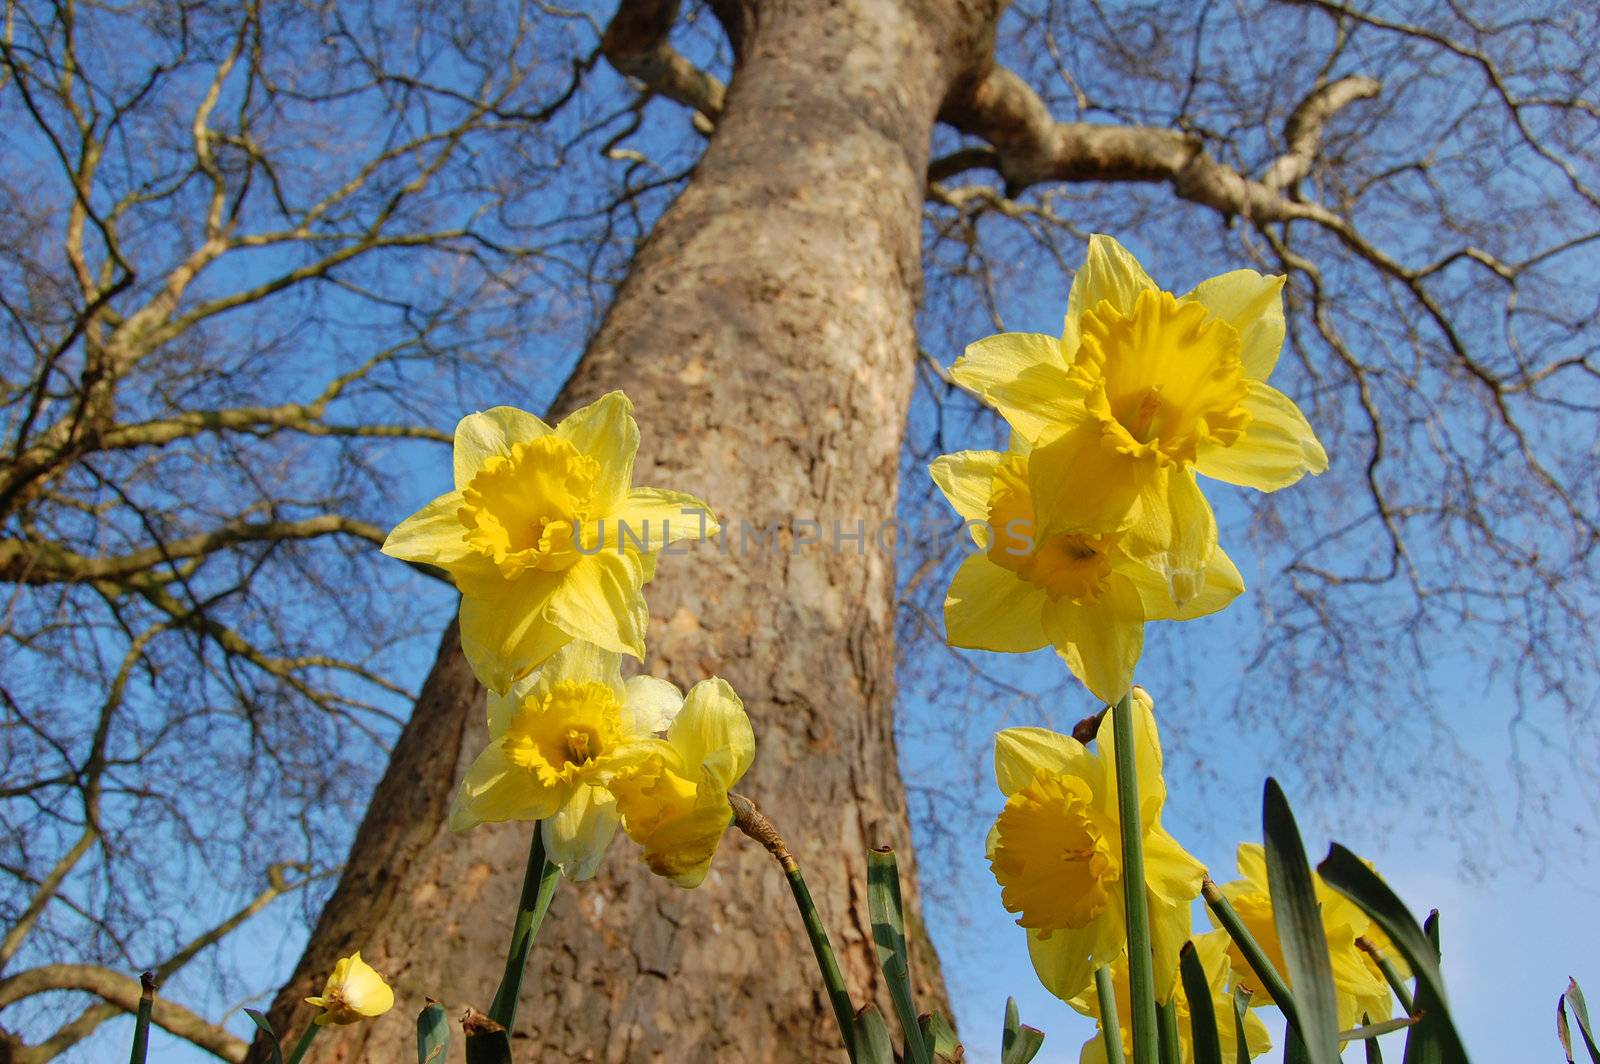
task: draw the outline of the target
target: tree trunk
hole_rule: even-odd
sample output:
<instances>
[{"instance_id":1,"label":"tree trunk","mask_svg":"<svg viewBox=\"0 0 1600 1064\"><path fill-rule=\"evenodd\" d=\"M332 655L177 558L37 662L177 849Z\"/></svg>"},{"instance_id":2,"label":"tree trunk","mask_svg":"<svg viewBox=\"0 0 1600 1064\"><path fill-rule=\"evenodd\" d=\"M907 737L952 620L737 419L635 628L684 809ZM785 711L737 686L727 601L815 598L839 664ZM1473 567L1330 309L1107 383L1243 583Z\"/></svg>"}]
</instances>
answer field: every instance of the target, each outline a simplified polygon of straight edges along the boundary
<instances>
[{"instance_id":1,"label":"tree trunk","mask_svg":"<svg viewBox=\"0 0 1600 1064\"><path fill-rule=\"evenodd\" d=\"M757 762L743 785L782 830L805 870L859 1005L878 994L865 900L865 851L886 844L900 852L914 929L918 905L906 807L892 734L894 561L873 535L894 514L898 461L916 351L913 318L921 286L920 233L929 137L941 102L989 23L958 1L798 0L722 13L739 55L724 114L691 183L654 230L557 405L565 410L621 387L635 400L643 441L635 482L692 491L707 499L724 523L723 540L662 561L647 593L653 614L646 669L684 686L716 673L743 695L758 733ZM518 1059L804 1061L826 1060L838 1040L801 925L776 862L756 846L730 832L703 887L685 892L651 876L621 834L595 882L562 885L534 951L515 1034ZM274 1013L280 1031L301 1029L311 1011L294 1003L318 990L335 957L356 948L396 985L396 1012L377 1023L324 1031L315 1050L319 1061L410 1059L414 1015L430 995L458 1016L468 1004L486 1008L499 978L530 835L529 824L486 827L457 838L444 825L454 783L485 740L483 693L464 666L452 627L355 841L347 869ZM944 1006L944 988L925 936L915 936L923 1008ZM846 535L865 523L867 540L833 543L835 520ZM743 527L780 529L771 544L742 534Z\"/></svg>"}]
</instances>

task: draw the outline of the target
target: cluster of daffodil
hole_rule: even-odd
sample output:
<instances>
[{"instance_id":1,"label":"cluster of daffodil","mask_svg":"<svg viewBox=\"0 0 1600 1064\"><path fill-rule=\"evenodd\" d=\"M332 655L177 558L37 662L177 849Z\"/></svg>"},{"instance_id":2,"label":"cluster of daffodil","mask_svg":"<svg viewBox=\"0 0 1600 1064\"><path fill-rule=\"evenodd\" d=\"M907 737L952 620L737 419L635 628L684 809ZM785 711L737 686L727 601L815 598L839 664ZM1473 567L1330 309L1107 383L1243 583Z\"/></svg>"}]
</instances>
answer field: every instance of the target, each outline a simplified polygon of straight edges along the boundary
<instances>
[{"instance_id":1,"label":"cluster of daffodil","mask_svg":"<svg viewBox=\"0 0 1600 1064\"><path fill-rule=\"evenodd\" d=\"M971 345L951 374L1005 418L1011 433L1007 450L946 454L932 464L933 478L970 529L975 550L957 570L944 610L951 645L1021 653L1051 645L1107 710L1086 724L1090 744L1041 728L1008 728L995 738L995 773L1005 803L988 836L987 856L1044 987L1098 1024L1081 1053L1082 1064L1213 1064L1246 1061L1271 1048L1256 1007L1277 1006L1287 1019L1286 1061L1337 1064L1342 1044L1408 1025L1419 1059L1465 1062L1437 971L1437 924L1422 929L1369 867L1338 846L1313 874L1282 793L1268 780L1261 844L1239 847L1239 880L1219 886L1161 823L1166 791L1153 701L1133 680L1147 620L1190 620L1222 609L1244 589L1195 474L1270 492L1327 468L1324 452L1295 403L1266 383L1283 345L1282 280L1243 269L1211 279L1181 298L1160 289L1116 241L1096 236L1071 289L1062 336L1005 333ZM730 792L754 759L754 735L740 699L723 679L703 679L685 694L663 678L623 675L623 656L643 659L648 616L643 590L668 544L718 531L707 505L689 494L631 486L639 435L627 398L615 391L554 425L507 406L463 418L454 437L454 488L393 529L384 552L447 573L461 592L460 635L467 660L487 690L487 738L456 792L449 825L460 833L489 822L536 821L503 981L488 1013L465 1018L469 1060L507 1064L522 970L558 879L591 877L620 826L653 872L684 888L699 885L730 822L769 849L788 877L852 1064L937 1064L963 1059L951 1025L915 1010L895 856L885 849L868 855L867 895L874 943L903 1039L897 1052L875 1007L856 1010L792 852L750 801ZM297 1063L322 1025L353 1023L389 1010L394 993L358 953L339 961L322 994L304 1000L322 1010L291 1055ZM1027 1064L1043 1041L1011 1009L1003 1036L1002 1064ZM419 1060L443 1060L449 1035L442 1007L431 1003L419 1018ZM1202 896L1216 929L1197 934L1191 918Z\"/></svg>"},{"instance_id":2,"label":"cluster of daffodil","mask_svg":"<svg viewBox=\"0 0 1600 1064\"><path fill-rule=\"evenodd\" d=\"M1097 698L1112 705L1091 731L1095 748L1043 728L1008 728L995 739L995 773L1006 802L989 835L987 854L1005 906L1026 931L1030 955L1042 985L1100 1026L1080 1054L1083 1064L1249 1059L1271 1048L1267 1029L1250 1007L1279 1003L1290 1020L1291 1059L1335 1060L1342 1040L1377 1036L1370 1024L1389 1020L1396 995L1409 1014L1408 974L1381 927L1359 904L1306 874L1320 921L1311 932L1295 921L1293 889L1269 880L1264 847L1240 846L1239 881L1219 887L1160 823L1166 794L1153 700L1132 682L1146 621L1194 619L1221 610L1244 590L1238 569L1218 544L1217 524L1195 474L1269 492L1326 469L1326 454L1294 402L1267 384L1285 337L1281 279L1243 269L1212 278L1182 297L1161 290L1117 241L1096 235L1072 286L1061 337L1007 332L971 345L951 370L954 380L1000 414L1011 428L1007 450L945 454L931 465L932 478L967 525L976 548L957 570L945 604L947 639L955 647L1026 653L1050 645ZM1219 929L1196 935L1191 913L1203 891ZM1289 988L1308 971L1315 985L1296 1005ZM1293 958L1287 958L1279 932L1295 927Z\"/></svg>"}]
</instances>

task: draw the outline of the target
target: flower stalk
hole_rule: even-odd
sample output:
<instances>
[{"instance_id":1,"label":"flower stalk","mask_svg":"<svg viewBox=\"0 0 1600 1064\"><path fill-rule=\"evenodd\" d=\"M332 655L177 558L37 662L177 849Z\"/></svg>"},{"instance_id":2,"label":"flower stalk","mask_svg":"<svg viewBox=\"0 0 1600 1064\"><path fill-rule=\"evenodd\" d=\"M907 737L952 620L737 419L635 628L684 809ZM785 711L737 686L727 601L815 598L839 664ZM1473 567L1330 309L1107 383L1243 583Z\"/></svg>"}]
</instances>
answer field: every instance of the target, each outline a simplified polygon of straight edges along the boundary
<instances>
[{"instance_id":1,"label":"flower stalk","mask_svg":"<svg viewBox=\"0 0 1600 1064\"><path fill-rule=\"evenodd\" d=\"M1124 1064L1125 1060L1121 1034L1121 1028L1110 966L1104 965L1095 970L1095 985L1098 999L1101 1030L1107 1064Z\"/></svg>"},{"instance_id":2,"label":"flower stalk","mask_svg":"<svg viewBox=\"0 0 1600 1064\"><path fill-rule=\"evenodd\" d=\"M1413 1015L1416 1011L1414 998L1406 981L1389 957L1364 935L1355 940L1356 947L1369 955L1377 966L1390 986L1406 1015Z\"/></svg>"},{"instance_id":3,"label":"flower stalk","mask_svg":"<svg viewBox=\"0 0 1600 1064\"><path fill-rule=\"evenodd\" d=\"M306 1029L285 1061L285 1064L299 1064L305 1056L321 1027L315 1024L310 1024Z\"/></svg>"},{"instance_id":4,"label":"flower stalk","mask_svg":"<svg viewBox=\"0 0 1600 1064\"><path fill-rule=\"evenodd\" d=\"M803 922L850 1061L856 1061L854 1036L855 1010L844 981L843 975L820 915L794 857L781 836L752 800L736 792L728 795L734 815L733 823L744 834L762 846L777 860L784 872Z\"/></svg>"},{"instance_id":5,"label":"flower stalk","mask_svg":"<svg viewBox=\"0 0 1600 1064\"><path fill-rule=\"evenodd\" d=\"M1272 1000L1293 1026L1298 1025L1292 994L1287 984L1225 896L1208 876L1202 883L1202 894L1208 907L1238 947L1246 962L1259 979Z\"/></svg>"},{"instance_id":6,"label":"flower stalk","mask_svg":"<svg viewBox=\"0 0 1600 1064\"><path fill-rule=\"evenodd\" d=\"M1112 710L1117 795L1123 859L1122 878L1126 916L1130 1003L1134 1064L1157 1064L1158 1032L1152 947L1136 764L1132 691L1124 694Z\"/></svg>"},{"instance_id":7,"label":"flower stalk","mask_svg":"<svg viewBox=\"0 0 1600 1064\"><path fill-rule=\"evenodd\" d=\"M130 1064L144 1064L147 1058L149 1030L156 987L153 973L146 971L140 975L141 994L136 1015L136 1022L130 1057Z\"/></svg>"},{"instance_id":8,"label":"flower stalk","mask_svg":"<svg viewBox=\"0 0 1600 1064\"><path fill-rule=\"evenodd\" d=\"M561 869L547 858L540 822L535 822L527 867L508 951L504 975L487 1016L508 1031L513 1029L522 980L533 942L551 903Z\"/></svg>"}]
</instances>

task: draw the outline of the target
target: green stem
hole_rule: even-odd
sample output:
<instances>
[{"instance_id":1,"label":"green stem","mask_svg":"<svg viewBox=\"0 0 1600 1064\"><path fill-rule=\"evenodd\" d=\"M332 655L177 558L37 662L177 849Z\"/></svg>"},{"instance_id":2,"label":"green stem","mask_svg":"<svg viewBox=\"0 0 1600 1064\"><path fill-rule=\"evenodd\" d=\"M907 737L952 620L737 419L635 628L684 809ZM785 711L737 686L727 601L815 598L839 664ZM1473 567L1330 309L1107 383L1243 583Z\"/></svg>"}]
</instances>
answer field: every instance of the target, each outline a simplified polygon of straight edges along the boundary
<instances>
[{"instance_id":1,"label":"green stem","mask_svg":"<svg viewBox=\"0 0 1600 1064\"><path fill-rule=\"evenodd\" d=\"M1125 1058L1115 992L1109 966L1103 966L1095 970L1095 983L1098 999L1102 1037L1108 1064L1124 1064Z\"/></svg>"},{"instance_id":2,"label":"green stem","mask_svg":"<svg viewBox=\"0 0 1600 1064\"><path fill-rule=\"evenodd\" d=\"M856 1061L855 1030L855 1011L822 920L794 857L776 828L750 799L740 794L730 792L728 798L733 814L733 824L746 836L759 844L777 860L784 872L803 922L847 1053L852 1062Z\"/></svg>"},{"instance_id":3,"label":"green stem","mask_svg":"<svg viewBox=\"0 0 1600 1064\"><path fill-rule=\"evenodd\" d=\"M1221 891L1208 877L1202 884L1202 893L1207 905L1237 946L1249 966L1261 981L1262 988L1294 1027L1299 1027L1292 994L1287 984Z\"/></svg>"},{"instance_id":4,"label":"green stem","mask_svg":"<svg viewBox=\"0 0 1600 1064\"><path fill-rule=\"evenodd\" d=\"M1390 958L1365 937L1356 939L1357 947L1368 953L1380 970L1407 1015L1413 1015L1416 1011L1415 1001L1410 989Z\"/></svg>"},{"instance_id":5,"label":"green stem","mask_svg":"<svg viewBox=\"0 0 1600 1064\"><path fill-rule=\"evenodd\" d=\"M541 823L535 821L528 861L502 980L488 1012L489 1017L509 1032L513 1029L523 976L532 945L549 907L560 876L560 868L548 860L543 843Z\"/></svg>"},{"instance_id":6,"label":"green stem","mask_svg":"<svg viewBox=\"0 0 1600 1064\"><path fill-rule=\"evenodd\" d=\"M299 1064L311 1045L321 1028L314 1023L309 1025L287 1058L284 1064Z\"/></svg>"},{"instance_id":7,"label":"green stem","mask_svg":"<svg viewBox=\"0 0 1600 1064\"><path fill-rule=\"evenodd\" d=\"M845 985L843 976L820 916L797 864L792 862L785 866L785 874L799 910L842 1036L851 1060L855 1059L853 1040L854 1007Z\"/></svg>"},{"instance_id":8,"label":"green stem","mask_svg":"<svg viewBox=\"0 0 1600 1064\"><path fill-rule=\"evenodd\" d=\"M1176 994L1165 1002L1157 1002L1157 1020L1160 1033L1159 1056L1161 1064L1181 1064L1182 1060L1177 1019Z\"/></svg>"},{"instance_id":9,"label":"green stem","mask_svg":"<svg viewBox=\"0 0 1600 1064\"><path fill-rule=\"evenodd\" d=\"M1126 916L1131 1020L1134 1064L1157 1064L1158 1035L1152 951L1137 775L1132 692L1122 697L1112 711L1115 764L1123 860L1122 875Z\"/></svg>"},{"instance_id":10,"label":"green stem","mask_svg":"<svg viewBox=\"0 0 1600 1064\"><path fill-rule=\"evenodd\" d=\"M141 995L136 1015L136 1022L130 1057L130 1064L145 1064L147 1058L149 1030L156 986L152 972L145 972L141 974Z\"/></svg>"}]
</instances>

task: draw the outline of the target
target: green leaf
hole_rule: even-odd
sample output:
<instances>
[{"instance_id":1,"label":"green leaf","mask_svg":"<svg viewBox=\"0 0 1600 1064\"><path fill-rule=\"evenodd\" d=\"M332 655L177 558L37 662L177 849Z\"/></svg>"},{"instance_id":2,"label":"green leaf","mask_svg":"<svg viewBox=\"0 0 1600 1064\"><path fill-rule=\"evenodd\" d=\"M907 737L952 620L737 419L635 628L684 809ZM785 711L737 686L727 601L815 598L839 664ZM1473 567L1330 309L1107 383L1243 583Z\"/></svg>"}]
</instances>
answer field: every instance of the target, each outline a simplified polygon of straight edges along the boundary
<instances>
[{"instance_id":1,"label":"green leaf","mask_svg":"<svg viewBox=\"0 0 1600 1064\"><path fill-rule=\"evenodd\" d=\"M859 1064L897 1064L891 1039L882 1016L875 1005L868 1004L857 1012L854 1018L855 1061Z\"/></svg>"},{"instance_id":2,"label":"green leaf","mask_svg":"<svg viewBox=\"0 0 1600 1064\"><path fill-rule=\"evenodd\" d=\"M1354 902L1382 929L1407 962L1417 979L1414 1005L1423 1018L1411 1028L1406 1055L1407 1064L1417 1061L1466 1064L1467 1054L1449 1012L1442 975L1438 964L1437 913L1430 914L1431 934L1419 928L1413 916L1383 880L1350 851L1335 843L1318 869L1327 886Z\"/></svg>"},{"instance_id":3,"label":"green leaf","mask_svg":"<svg viewBox=\"0 0 1600 1064\"><path fill-rule=\"evenodd\" d=\"M1365 1041L1365 1054L1366 1064L1382 1064L1382 1054L1380 1046L1376 1038L1370 1038ZM1370 1017L1364 1013L1362 1022L1366 1023Z\"/></svg>"},{"instance_id":4,"label":"green leaf","mask_svg":"<svg viewBox=\"0 0 1600 1064\"><path fill-rule=\"evenodd\" d=\"M1308 1064L1339 1064L1338 1011L1328 946L1312 874L1290 806L1276 780L1267 778L1263 801L1263 830L1269 886L1274 922L1286 964L1289 983L1294 989L1294 1025L1299 1031Z\"/></svg>"},{"instance_id":5,"label":"green leaf","mask_svg":"<svg viewBox=\"0 0 1600 1064\"><path fill-rule=\"evenodd\" d=\"M1235 990L1232 996L1232 1002L1236 1035L1235 1064L1250 1064L1250 1057L1246 1035L1246 1019L1251 995L1241 988Z\"/></svg>"},{"instance_id":6,"label":"green leaf","mask_svg":"<svg viewBox=\"0 0 1600 1064\"><path fill-rule=\"evenodd\" d=\"M1190 1013L1190 1033L1194 1064L1224 1064L1223 1059L1210 983L1192 943L1186 941L1180 952L1179 965L1180 980Z\"/></svg>"},{"instance_id":7,"label":"green leaf","mask_svg":"<svg viewBox=\"0 0 1600 1064\"><path fill-rule=\"evenodd\" d=\"M1015 999L1008 996L1002 1033L1001 1064L1029 1064L1039 1051L1044 1040L1044 1033L1034 1028L1021 1024Z\"/></svg>"},{"instance_id":8,"label":"green leaf","mask_svg":"<svg viewBox=\"0 0 1600 1064\"><path fill-rule=\"evenodd\" d=\"M1597 1046L1592 1033L1592 1028L1583 993L1575 980L1569 977L1569 985L1563 997L1570 1007L1577 1021L1580 1033L1593 1063L1600 1064L1600 1050Z\"/></svg>"},{"instance_id":9,"label":"green leaf","mask_svg":"<svg viewBox=\"0 0 1600 1064\"><path fill-rule=\"evenodd\" d=\"M493 1018L469 1008L462 1020L465 1043L465 1055L467 1064L511 1064L509 1033L505 1027Z\"/></svg>"},{"instance_id":10,"label":"green leaf","mask_svg":"<svg viewBox=\"0 0 1600 1064\"><path fill-rule=\"evenodd\" d=\"M1372 1040L1382 1035L1413 1026L1418 1020L1411 1016L1404 1016L1374 1023L1369 1022L1364 1013L1364 1020L1361 1026L1339 1032L1340 1043L1362 1040Z\"/></svg>"},{"instance_id":11,"label":"green leaf","mask_svg":"<svg viewBox=\"0 0 1600 1064\"><path fill-rule=\"evenodd\" d=\"M918 1022L923 1042L929 1049L937 1064L947 1061L961 1060L962 1047L954 1028L942 1014L936 1012L920 1016Z\"/></svg>"},{"instance_id":12,"label":"green leaf","mask_svg":"<svg viewBox=\"0 0 1600 1064\"><path fill-rule=\"evenodd\" d=\"M283 1058L278 1036L267 1017L263 1012L253 1009L244 1009L246 1014L260 1031L267 1035L271 1054L270 1059L272 1064L283 1064Z\"/></svg>"},{"instance_id":13,"label":"green leaf","mask_svg":"<svg viewBox=\"0 0 1600 1064\"><path fill-rule=\"evenodd\" d=\"M910 1064L933 1064L931 1054L923 1040L911 985L904 929L902 899L896 859L892 849L885 847L868 853L868 903L876 952L905 1041L906 1057Z\"/></svg>"},{"instance_id":14,"label":"green leaf","mask_svg":"<svg viewBox=\"0 0 1600 1064\"><path fill-rule=\"evenodd\" d=\"M1250 1064L1250 1057L1246 1035L1246 1019L1251 995L1241 988L1235 990L1232 996L1232 1002L1236 1035L1235 1064Z\"/></svg>"},{"instance_id":15,"label":"green leaf","mask_svg":"<svg viewBox=\"0 0 1600 1064\"><path fill-rule=\"evenodd\" d=\"M428 1004L419 1014L417 1020L418 1044L418 1064L444 1064L447 1058L450 1041L450 1027L448 1017L442 1005L430 999Z\"/></svg>"}]
</instances>

